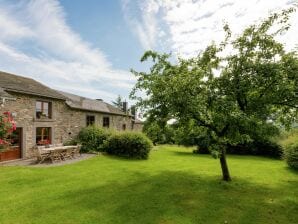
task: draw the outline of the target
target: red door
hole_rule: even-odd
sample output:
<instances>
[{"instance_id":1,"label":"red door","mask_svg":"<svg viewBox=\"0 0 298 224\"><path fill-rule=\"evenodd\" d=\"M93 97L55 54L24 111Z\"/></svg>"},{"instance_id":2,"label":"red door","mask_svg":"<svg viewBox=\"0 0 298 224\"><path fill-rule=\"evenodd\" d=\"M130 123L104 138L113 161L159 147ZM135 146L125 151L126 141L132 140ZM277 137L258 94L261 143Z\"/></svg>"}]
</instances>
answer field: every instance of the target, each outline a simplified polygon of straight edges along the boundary
<instances>
[{"instance_id":1,"label":"red door","mask_svg":"<svg viewBox=\"0 0 298 224\"><path fill-rule=\"evenodd\" d=\"M4 151L0 151L0 161L4 161L17 159L21 158L22 144L22 128L17 128L11 135L9 138L11 143L11 144L8 149L7 149Z\"/></svg>"}]
</instances>

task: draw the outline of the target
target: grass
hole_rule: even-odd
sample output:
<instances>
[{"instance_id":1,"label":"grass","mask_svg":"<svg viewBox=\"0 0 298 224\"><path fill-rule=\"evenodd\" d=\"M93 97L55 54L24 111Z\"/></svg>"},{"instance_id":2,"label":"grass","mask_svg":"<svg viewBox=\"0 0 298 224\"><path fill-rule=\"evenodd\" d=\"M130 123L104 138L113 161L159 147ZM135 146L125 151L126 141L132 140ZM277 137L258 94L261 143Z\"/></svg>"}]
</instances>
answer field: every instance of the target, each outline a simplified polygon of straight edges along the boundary
<instances>
[{"instance_id":1,"label":"grass","mask_svg":"<svg viewBox=\"0 0 298 224\"><path fill-rule=\"evenodd\" d=\"M132 161L109 156L100 156L74 164L57 167L45 168L13 167L0 167L0 224L53 223L104 223L166 224L179 223L183 224L194 223L245 223L250 224L263 223L297 223L298 217L298 174L287 168L286 164L282 161L259 157L245 156L229 156L228 161L233 179L230 183L221 182L219 161L212 158L208 155L195 155L191 153L191 149L173 146L159 146L152 152L149 160L143 161Z\"/></svg>"}]
</instances>

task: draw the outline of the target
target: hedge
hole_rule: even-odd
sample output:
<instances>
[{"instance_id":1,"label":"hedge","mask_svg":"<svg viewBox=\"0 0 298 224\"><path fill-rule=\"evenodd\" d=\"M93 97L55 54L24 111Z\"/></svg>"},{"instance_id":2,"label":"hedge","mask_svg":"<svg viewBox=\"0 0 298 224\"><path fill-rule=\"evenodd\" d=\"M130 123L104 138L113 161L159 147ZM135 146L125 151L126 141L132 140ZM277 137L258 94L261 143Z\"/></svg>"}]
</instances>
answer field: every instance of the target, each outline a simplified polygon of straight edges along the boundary
<instances>
[{"instance_id":1,"label":"hedge","mask_svg":"<svg viewBox=\"0 0 298 224\"><path fill-rule=\"evenodd\" d=\"M274 158L281 159L283 154L283 150L281 146L278 144L272 141L268 140L257 140L247 144L241 144L234 146L229 146L227 149L227 153L231 154L250 155L257 155L266 156Z\"/></svg>"},{"instance_id":2,"label":"hedge","mask_svg":"<svg viewBox=\"0 0 298 224\"><path fill-rule=\"evenodd\" d=\"M250 143L244 144L239 144L235 146L231 145L230 144L227 148L227 152L228 154L249 155L257 155L266 156L274 158L281 159L283 155L283 151L282 147L278 144L272 141L268 140L257 140ZM202 138L197 144L197 149L193 151L194 153L203 154L208 154L210 153L208 149L209 147L209 142Z\"/></svg>"},{"instance_id":3,"label":"hedge","mask_svg":"<svg viewBox=\"0 0 298 224\"><path fill-rule=\"evenodd\" d=\"M152 148L152 142L144 134L137 132L119 132L121 133L116 133L110 136L105 142L104 147L106 152L110 154L128 158L143 159L147 159L149 155L149 153Z\"/></svg>"},{"instance_id":4,"label":"hedge","mask_svg":"<svg viewBox=\"0 0 298 224\"><path fill-rule=\"evenodd\" d=\"M82 152L97 151L102 151L104 150L103 145L104 141L108 139L112 134L112 132L108 130L97 127L92 125L84 128L79 132L78 136L78 140L82 146L81 150Z\"/></svg>"},{"instance_id":5,"label":"hedge","mask_svg":"<svg viewBox=\"0 0 298 224\"><path fill-rule=\"evenodd\" d=\"M286 147L285 152L285 157L286 161L289 166L290 167L294 169L298 170L298 142L295 143L290 145Z\"/></svg>"}]
</instances>

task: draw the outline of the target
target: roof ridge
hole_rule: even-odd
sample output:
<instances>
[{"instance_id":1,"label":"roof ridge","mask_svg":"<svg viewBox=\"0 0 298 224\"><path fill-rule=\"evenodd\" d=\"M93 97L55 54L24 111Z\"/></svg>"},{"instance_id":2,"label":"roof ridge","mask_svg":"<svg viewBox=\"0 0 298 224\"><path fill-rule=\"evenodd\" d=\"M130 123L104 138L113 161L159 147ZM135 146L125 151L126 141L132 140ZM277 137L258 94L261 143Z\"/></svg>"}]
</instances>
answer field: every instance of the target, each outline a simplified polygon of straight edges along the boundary
<instances>
[{"instance_id":1,"label":"roof ridge","mask_svg":"<svg viewBox=\"0 0 298 224\"><path fill-rule=\"evenodd\" d=\"M39 82L34 79L33 78L22 75L17 75L9 72L3 71L0 70L0 73L3 73L9 75L23 78L35 81L35 82Z\"/></svg>"},{"instance_id":2,"label":"roof ridge","mask_svg":"<svg viewBox=\"0 0 298 224\"><path fill-rule=\"evenodd\" d=\"M58 92L58 91L50 87L43 83L32 78L27 77L6 72L0 71L0 75L1 77L0 82L0 86L7 91L21 93L32 95L41 96L50 98L61 99L65 100L65 97L59 93Z\"/></svg>"}]
</instances>

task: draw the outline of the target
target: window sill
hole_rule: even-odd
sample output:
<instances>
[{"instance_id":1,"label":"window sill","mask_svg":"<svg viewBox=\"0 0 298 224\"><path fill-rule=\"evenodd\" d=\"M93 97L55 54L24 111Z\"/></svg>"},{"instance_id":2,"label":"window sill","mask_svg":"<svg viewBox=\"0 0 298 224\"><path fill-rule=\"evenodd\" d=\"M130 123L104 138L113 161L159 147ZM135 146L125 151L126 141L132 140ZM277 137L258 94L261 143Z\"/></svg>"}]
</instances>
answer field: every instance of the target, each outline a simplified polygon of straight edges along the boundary
<instances>
[{"instance_id":1,"label":"window sill","mask_svg":"<svg viewBox=\"0 0 298 224\"><path fill-rule=\"evenodd\" d=\"M33 118L33 121L36 122L53 122L55 121L51 118Z\"/></svg>"}]
</instances>

